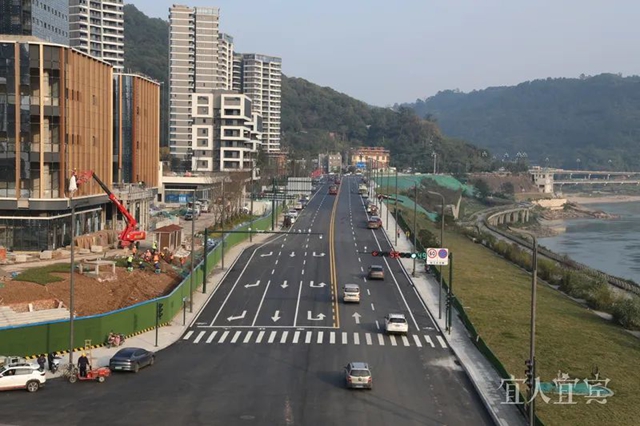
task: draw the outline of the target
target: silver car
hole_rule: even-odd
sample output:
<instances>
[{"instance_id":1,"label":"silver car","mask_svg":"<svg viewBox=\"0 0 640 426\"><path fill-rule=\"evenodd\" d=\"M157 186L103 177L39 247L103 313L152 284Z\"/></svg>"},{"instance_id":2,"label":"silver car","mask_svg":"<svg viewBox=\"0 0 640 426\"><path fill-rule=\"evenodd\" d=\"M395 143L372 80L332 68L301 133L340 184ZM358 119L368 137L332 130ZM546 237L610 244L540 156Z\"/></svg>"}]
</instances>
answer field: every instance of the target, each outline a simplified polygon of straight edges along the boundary
<instances>
[{"instance_id":1,"label":"silver car","mask_svg":"<svg viewBox=\"0 0 640 426\"><path fill-rule=\"evenodd\" d=\"M343 288L343 300L346 304L346 302L351 302L360 303L360 287L356 284L345 284Z\"/></svg>"},{"instance_id":2,"label":"silver car","mask_svg":"<svg viewBox=\"0 0 640 426\"><path fill-rule=\"evenodd\" d=\"M367 363L363 362L350 362L345 368L345 375L347 388L359 388L372 389L372 377L370 369Z\"/></svg>"}]
</instances>

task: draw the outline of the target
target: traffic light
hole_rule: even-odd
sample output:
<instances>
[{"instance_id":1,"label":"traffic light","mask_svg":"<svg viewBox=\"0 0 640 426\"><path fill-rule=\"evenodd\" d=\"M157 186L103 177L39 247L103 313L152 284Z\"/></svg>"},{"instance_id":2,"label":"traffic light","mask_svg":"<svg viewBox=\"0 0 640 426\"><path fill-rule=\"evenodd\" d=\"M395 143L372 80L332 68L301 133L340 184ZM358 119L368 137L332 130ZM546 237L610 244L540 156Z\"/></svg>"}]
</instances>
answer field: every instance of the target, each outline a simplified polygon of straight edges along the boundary
<instances>
[{"instance_id":1,"label":"traffic light","mask_svg":"<svg viewBox=\"0 0 640 426\"><path fill-rule=\"evenodd\" d=\"M159 319L162 318L163 314L163 303L158 303L157 308L157 316Z\"/></svg>"},{"instance_id":2,"label":"traffic light","mask_svg":"<svg viewBox=\"0 0 640 426\"><path fill-rule=\"evenodd\" d=\"M377 250L373 250L371 253L371 255L375 257L379 256L379 252Z\"/></svg>"},{"instance_id":3,"label":"traffic light","mask_svg":"<svg viewBox=\"0 0 640 426\"><path fill-rule=\"evenodd\" d=\"M525 383L531 392L534 388L534 362L531 360L525 360L525 364L526 368L525 373L526 376Z\"/></svg>"},{"instance_id":4,"label":"traffic light","mask_svg":"<svg viewBox=\"0 0 640 426\"><path fill-rule=\"evenodd\" d=\"M422 259L426 259L426 253L405 252L391 251L390 252L373 250L370 254L375 257L388 257L396 259L401 258Z\"/></svg>"}]
</instances>

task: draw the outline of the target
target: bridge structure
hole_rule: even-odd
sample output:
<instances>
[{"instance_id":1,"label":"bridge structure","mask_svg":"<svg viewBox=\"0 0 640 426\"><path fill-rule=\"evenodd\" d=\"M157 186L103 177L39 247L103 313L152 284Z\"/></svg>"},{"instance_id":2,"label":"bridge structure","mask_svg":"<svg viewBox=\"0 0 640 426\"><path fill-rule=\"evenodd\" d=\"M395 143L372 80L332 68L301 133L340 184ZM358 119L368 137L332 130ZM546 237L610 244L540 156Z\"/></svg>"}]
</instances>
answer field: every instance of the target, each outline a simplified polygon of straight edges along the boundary
<instances>
[{"instance_id":1,"label":"bridge structure","mask_svg":"<svg viewBox=\"0 0 640 426\"><path fill-rule=\"evenodd\" d=\"M630 171L605 171L583 170L571 170L535 167L530 169L533 183L537 185L540 192L547 193L552 193L554 186L575 185L598 185L631 184L640 185L640 171L636 172Z\"/></svg>"}]
</instances>

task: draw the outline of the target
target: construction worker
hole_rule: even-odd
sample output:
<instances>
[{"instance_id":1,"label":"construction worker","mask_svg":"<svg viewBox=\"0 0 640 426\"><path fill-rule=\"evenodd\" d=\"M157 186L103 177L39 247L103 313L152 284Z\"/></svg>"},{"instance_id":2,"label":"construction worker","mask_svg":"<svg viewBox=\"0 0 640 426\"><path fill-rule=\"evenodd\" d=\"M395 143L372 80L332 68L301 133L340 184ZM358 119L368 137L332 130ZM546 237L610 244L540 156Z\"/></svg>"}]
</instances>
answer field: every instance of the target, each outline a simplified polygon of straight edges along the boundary
<instances>
[{"instance_id":1,"label":"construction worker","mask_svg":"<svg viewBox=\"0 0 640 426\"><path fill-rule=\"evenodd\" d=\"M139 267L138 265L139 270L144 270L145 268L144 264L142 260L139 261Z\"/></svg>"},{"instance_id":2,"label":"construction worker","mask_svg":"<svg viewBox=\"0 0 640 426\"><path fill-rule=\"evenodd\" d=\"M157 253L155 253L153 257L153 260L154 264L159 263L159 257Z\"/></svg>"},{"instance_id":3,"label":"construction worker","mask_svg":"<svg viewBox=\"0 0 640 426\"><path fill-rule=\"evenodd\" d=\"M78 365L81 378L82 377L86 377L87 369L88 366L90 369L89 361L85 353L82 353L81 357L78 360Z\"/></svg>"},{"instance_id":4,"label":"construction worker","mask_svg":"<svg viewBox=\"0 0 640 426\"><path fill-rule=\"evenodd\" d=\"M133 269L133 255L129 255L127 258L127 269L130 273Z\"/></svg>"},{"instance_id":5,"label":"construction worker","mask_svg":"<svg viewBox=\"0 0 640 426\"><path fill-rule=\"evenodd\" d=\"M158 242L154 241L152 247L152 252L154 255L157 251L157 243Z\"/></svg>"}]
</instances>

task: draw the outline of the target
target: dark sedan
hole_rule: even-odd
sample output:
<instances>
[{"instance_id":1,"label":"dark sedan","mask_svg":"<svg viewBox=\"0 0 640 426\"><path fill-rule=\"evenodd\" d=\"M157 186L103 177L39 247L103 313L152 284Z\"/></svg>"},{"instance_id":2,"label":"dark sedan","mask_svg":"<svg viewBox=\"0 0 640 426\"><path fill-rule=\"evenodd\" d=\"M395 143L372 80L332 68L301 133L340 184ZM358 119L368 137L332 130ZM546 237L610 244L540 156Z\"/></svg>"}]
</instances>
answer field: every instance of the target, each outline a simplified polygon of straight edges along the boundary
<instances>
[{"instance_id":1,"label":"dark sedan","mask_svg":"<svg viewBox=\"0 0 640 426\"><path fill-rule=\"evenodd\" d=\"M154 365L155 359L155 355L154 353L141 348L123 348L116 353L110 360L109 367L111 371L132 371L137 373L142 367Z\"/></svg>"}]
</instances>

